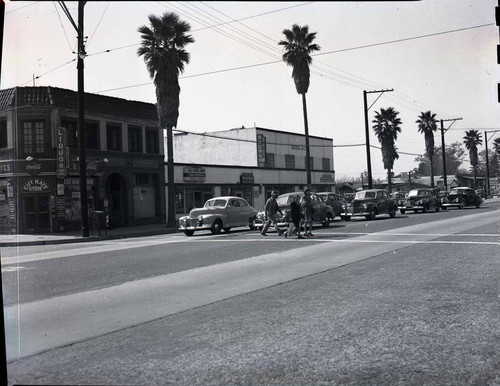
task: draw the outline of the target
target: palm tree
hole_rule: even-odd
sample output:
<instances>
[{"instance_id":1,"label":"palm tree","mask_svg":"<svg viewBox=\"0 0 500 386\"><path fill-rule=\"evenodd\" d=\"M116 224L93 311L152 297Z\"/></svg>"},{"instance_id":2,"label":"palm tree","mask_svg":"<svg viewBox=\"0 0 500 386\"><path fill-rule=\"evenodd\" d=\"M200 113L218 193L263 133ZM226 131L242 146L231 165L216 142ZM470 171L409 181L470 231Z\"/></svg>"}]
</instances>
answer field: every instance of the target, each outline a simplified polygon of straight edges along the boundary
<instances>
[{"instance_id":1,"label":"palm tree","mask_svg":"<svg viewBox=\"0 0 500 386\"><path fill-rule=\"evenodd\" d=\"M387 171L388 179L388 190L390 194L392 191L392 171L395 160L399 158L395 144L398 133L401 132L401 120L398 116L399 113L394 108L390 107L386 109L381 108L380 113L375 111L375 119L371 122L374 123L373 128L381 145L382 157L384 167Z\"/></svg>"},{"instance_id":2,"label":"palm tree","mask_svg":"<svg viewBox=\"0 0 500 386\"><path fill-rule=\"evenodd\" d=\"M138 28L142 40L141 45L137 52L138 56L143 56L149 75L154 81L156 91L157 109L160 127L167 130L167 166L168 188L168 204L167 227L176 227L175 212L175 197L172 129L176 127L179 114L179 100L180 88L178 80L179 74L184 72L184 65L189 63L190 55L184 48L187 44L194 42L192 36L186 34L191 28L189 24L180 20L176 14L168 12L159 17L153 15L149 16L150 26L144 25Z\"/></svg>"},{"instance_id":3,"label":"palm tree","mask_svg":"<svg viewBox=\"0 0 500 386\"><path fill-rule=\"evenodd\" d=\"M430 163L430 167L431 185L433 187L435 186L434 181L433 156L434 158L434 133L437 129L437 121L435 118L436 114L432 114L430 110L426 112L421 112L421 114L416 122L418 125L418 132L424 134L426 150L426 154L428 158Z\"/></svg>"},{"instance_id":4,"label":"palm tree","mask_svg":"<svg viewBox=\"0 0 500 386\"><path fill-rule=\"evenodd\" d=\"M286 39L279 42L278 44L283 46L284 53L282 58L285 63L293 68L292 73L297 93L302 96L303 111L305 135L306 159L307 187L311 187L311 176L310 159L309 138L306 100L306 96L309 86L310 72L309 67L313 61L310 55L315 51L319 51L320 47L316 44L312 43L316 36L316 32L309 32L309 26L301 26L294 24L291 29L284 29L283 33Z\"/></svg>"},{"instance_id":5,"label":"palm tree","mask_svg":"<svg viewBox=\"0 0 500 386\"><path fill-rule=\"evenodd\" d=\"M476 182L478 159L478 151L477 146L482 144L481 135L478 130L468 130L463 138L465 147L469 150L469 154L470 162L473 168L473 184L475 190L476 188Z\"/></svg>"}]
</instances>

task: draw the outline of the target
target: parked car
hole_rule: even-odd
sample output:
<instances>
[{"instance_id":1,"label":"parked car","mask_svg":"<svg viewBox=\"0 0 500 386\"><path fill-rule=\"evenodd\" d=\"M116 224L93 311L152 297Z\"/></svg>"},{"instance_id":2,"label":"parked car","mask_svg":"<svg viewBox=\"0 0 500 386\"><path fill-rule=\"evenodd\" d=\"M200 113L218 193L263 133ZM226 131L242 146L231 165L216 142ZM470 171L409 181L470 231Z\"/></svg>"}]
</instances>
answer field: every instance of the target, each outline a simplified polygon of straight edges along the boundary
<instances>
[{"instance_id":1,"label":"parked car","mask_svg":"<svg viewBox=\"0 0 500 386\"><path fill-rule=\"evenodd\" d=\"M464 208L466 206L475 206L479 208L482 202L482 198L478 195L477 195L473 189L466 187L457 187L452 189L448 197L448 202L442 204L442 207L456 207L460 209Z\"/></svg>"},{"instance_id":2,"label":"parked car","mask_svg":"<svg viewBox=\"0 0 500 386\"><path fill-rule=\"evenodd\" d=\"M316 193L312 193L311 197L313 205L313 222L320 223L325 227L329 226L330 222L334 220L335 216L333 208L326 204L320 196ZM283 216L277 220L278 225L283 227L288 226L289 219L290 205L294 196L298 196L300 199L303 195L303 192L289 192L281 195L277 197L277 202L280 209L283 213ZM254 226L257 228L262 228L265 218L265 211L260 211L257 215L254 221Z\"/></svg>"},{"instance_id":3,"label":"parked car","mask_svg":"<svg viewBox=\"0 0 500 386\"><path fill-rule=\"evenodd\" d=\"M218 234L223 230L228 233L232 227L243 226L248 226L254 230L253 222L257 212L253 207L249 205L247 201L240 197L226 196L208 199L202 208L195 208L191 210L188 216L184 216L179 219L179 230L184 232L188 236L192 236L196 230L209 230L214 234Z\"/></svg>"},{"instance_id":4,"label":"parked car","mask_svg":"<svg viewBox=\"0 0 500 386\"><path fill-rule=\"evenodd\" d=\"M442 205L449 202L449 194L451 194L447 191L439 191L438 194L438 198L440 199L441 209L446 209L444 205Z\"/></svg>"},{"instance_id":5,"label":"parked car","mask_svg":"<svg viewBox=\"0 0 500 386\"><path fill-rule=\"evenodd\" d=\"M397 205L396 201L392 199L386 191L381 189L370 189L357 192L352 202L344 206L344 210L341 214L341 218L348 221L354 216L363 216L369 220L373 220L378 215L385 214L389 214L391 218L396 217Z\"/></svg>"},{"instance_id":6,"label":"parked car","mask_svg":"<svg viewBox=\"0 0 500 386\"><path fill-rule=\"evenodd\" d=\"M335 216L340 216L343 206L346 202L345 198L342 197L335 193L329 192L318 192L317 194L322 198L324 202L334 210Z\"/></svg>"},{"instance_id":7,"label":"parked car","mask_svg":"<svg viewBox=\"0 0 500 386\"><path fill-rule=\"evenodd\" d=\"M440 211L441 207L440 199L436 195L436 190L429 188L421 188L417 189L413 189L408 193L408 197L404 200L398 202L398 208L403 215L407 211L412 211L415 213L420 210L425 213L430 210Z\"/></svg>"}]
</instances>

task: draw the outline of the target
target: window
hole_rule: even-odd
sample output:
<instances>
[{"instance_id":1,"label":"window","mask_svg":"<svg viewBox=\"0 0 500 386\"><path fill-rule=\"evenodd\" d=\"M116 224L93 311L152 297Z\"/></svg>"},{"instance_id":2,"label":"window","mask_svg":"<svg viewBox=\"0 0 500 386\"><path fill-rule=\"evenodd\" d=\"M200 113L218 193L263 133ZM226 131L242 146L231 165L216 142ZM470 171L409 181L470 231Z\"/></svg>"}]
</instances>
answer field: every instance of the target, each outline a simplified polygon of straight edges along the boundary
<instances>
[{"instance_id":1,"label":"window","mask_svg":"<svg viewBox=\"0 0 500 386\"><path fill-rule=\"evenodd\" d=\"M309 160L310 158L310 170L314 169L314 157L310 157ZM305 167L307 170L307 159L308 158L304 157Z\"/></svg>"},{"instance_id":2,"label":"window","mask_svg":"<svg viewBox=\"0 0 500 386\"><path fill-rule=\"evenodd\" d=\"M86 141L86 145L88 149L94 149L99 150L99 124L97 123L93 123L87 122L85 123L86 135L87 133ZM121 137L121 126L120 128L120 139ZM120 149L121 147L121 141L120 143Z\"/></svg>"},{"instance_id":3,"label":"window","mask_svg":"<svg viewBox=\"0 0 500 386\"><path fill-rule=\"evenodd\" d=\"M26 121L22 122L22 129L23 151L26 156L32 156L45 155L49 141L45 139L45 125L43 120L35 120L31 121Z\"/></svg>"},{"instance_id":4,"label":"window","mask_svg":"<svg viewBox=\"0 0 500 386\"><path fill-rule=\"evenodd\" d=\"M78 147L78 143L77 132L78 134L77 121L75 120L71 120L63 119L65 120L61 120L61 126L66 129L66 135L67 141L66 146L71 147Z\"/></svg>"},{"instance_id":5,"label":"window","mask_svg":"<svg viewBox=\"0 0 500 386\"><path fill-rule=\"evenodd\" d=\"M6 148L8 147L7 134L7 121L5 120L0 120L0 148Z\"/></svg>"},{"instance_id":6,"label":"window","mask_svg":"<svg viewBox=\"0 0 500 386\"><path fill-rule=\"evenodd\" d=\"M295 156L293 155L286 154L285 157L285 167L288 169L295 169Z\"/></svg>"},{"instance_id":7,"label":"window","mask_svg":"<svg viewBox=\"0 0 500 386\"><path fill-rule=\"evenodd\" d=\"M135 175L134 173L135 181L135 185L152 185L152 182L150 177L153 177L149 174L141 173L136 173Z\"/></svg>"},{"instance_id":8,"label":"window","mask_svg":"<svg viewBox=\"0 0 500 386\"><path fill-rule=\"evenodd\" d=\"M146 153L159 153L159 151L158 130L154 129L146 129Z\"/></svg>"},{"instance_id":9,"label":"window","mask_svg":"<svg viewBox=\"0 0 500 386\"><path fill-rule=\"evenodd\" d=\"M119 124L112 124L108 123L107 126L107 150L114 151L121 151L122 149L122 134L121 125Z\"/></svg>"},{"instance_id":10,"label":"window","mask_svg":"<svg viewBox=\"0 0 500 386\"><path fill-rule=\"evenodd\" d=\"M274 154L272 153L266 153L265 158L265 163L264 167L269 168L273 168L275 167Z\"/></svg>"},{"instance_id":11,"label":"window","mask_svg":"<svg viewBox=\"0 0 500 386\"><path fill-rule=\"evenodd\" d=\"M328 158L322 158L322 170L331 170L330 167L330 159Z\"/></svg>"},{"instance_id":12,"label":"window","mask_svg":"<svg viewBox=\"0 0 500 386\"><path fill-rule=\"evenodd\" d=\"M128 125L128 148L129 152L142 152L142 128L139 126Z\"/></svg>"}]
</instances>

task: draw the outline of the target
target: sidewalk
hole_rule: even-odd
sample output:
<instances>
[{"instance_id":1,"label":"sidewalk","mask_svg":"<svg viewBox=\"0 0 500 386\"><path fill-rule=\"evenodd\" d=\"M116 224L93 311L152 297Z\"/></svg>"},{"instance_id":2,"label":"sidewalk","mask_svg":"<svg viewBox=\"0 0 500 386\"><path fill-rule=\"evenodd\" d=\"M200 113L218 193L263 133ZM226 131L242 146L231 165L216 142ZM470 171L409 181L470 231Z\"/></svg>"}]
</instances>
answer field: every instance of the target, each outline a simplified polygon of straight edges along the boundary
<instances>
[{"instance_id":1,"label":"sidewalk","mask_svg":"<svg viewBox=\"0 0 500 386\"><path fill-rule=\"evenodd\" d=\"M91 231L89 237L82 238L81 231L74 231L61 233L45 234L32 234L0 235L0 247L32 246L35 245L46 245L105 240L146 236L175 233L177 229L167 228L166 224L152 224L148 225L122 227L105 230L101 230L99 236L97 230L93 236Z\"/></svg>"}]
</instances>

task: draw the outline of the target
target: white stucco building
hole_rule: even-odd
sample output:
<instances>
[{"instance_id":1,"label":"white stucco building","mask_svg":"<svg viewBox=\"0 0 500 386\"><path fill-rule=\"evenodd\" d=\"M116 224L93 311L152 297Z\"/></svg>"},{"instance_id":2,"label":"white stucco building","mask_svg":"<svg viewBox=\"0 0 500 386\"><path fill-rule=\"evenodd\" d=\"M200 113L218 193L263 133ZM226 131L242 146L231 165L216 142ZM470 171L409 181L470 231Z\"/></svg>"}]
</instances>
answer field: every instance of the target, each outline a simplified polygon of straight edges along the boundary
<instances>
[{"instance_id":1,"label":"white stucco building","mask_svg":"<svg viewBox=\"0 0 500 386\"><path fill-rule=\"evenodd\" d=\"M250 128L241 128L223 131L195 134L174 134L174 147L176 199L177 216L186 213L192 208L201 206L209 198L221 195L233 195L243 197L257 209L261 209L272 190L276 190L280 193L303 190L306 184L305 155L305 135L256 127ZM335 174L333 162L333 139L310 136L311 176L312 188L316 191L334 191L335 183Z\"/></svg>"}]
</instances>

